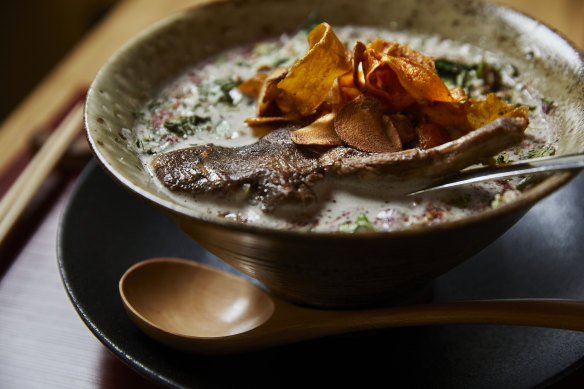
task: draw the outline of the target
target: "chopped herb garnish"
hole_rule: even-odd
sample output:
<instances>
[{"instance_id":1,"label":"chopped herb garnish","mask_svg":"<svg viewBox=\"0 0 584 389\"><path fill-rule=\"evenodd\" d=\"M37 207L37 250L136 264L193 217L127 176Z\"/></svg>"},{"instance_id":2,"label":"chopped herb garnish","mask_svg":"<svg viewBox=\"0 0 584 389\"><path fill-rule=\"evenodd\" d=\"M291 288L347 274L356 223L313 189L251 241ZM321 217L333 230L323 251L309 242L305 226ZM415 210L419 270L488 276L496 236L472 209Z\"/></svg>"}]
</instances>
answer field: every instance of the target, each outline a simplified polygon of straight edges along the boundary
<instances>
[{"instance_id":1,"label":"chopped herb garnish","mask_svg":"<svg viewBox=\"0 0 584 389\"><path fill-rule=\"evenodd\" d=\"M354 233L360 230L366 230L375 231L375 228L367 218L366 214L362 214L356 218L355 222L347 222L339 224L338 229L342 232L350 233Z\"/></svg>"},{"instance_id":2,"label":"chopped herb garnish","mask_svg":"<svg viewBox=\"0 0 584 389\"><path fill-rule=\"evenodd\" d=\"M457 87L466 87L472 79L476 78L477 65L459 62L444 58L438 58L435 62L436 69L439 75L444 82Z\"/></svg>"},{"instance_id":3,"label":"chopped herb garnish","mask_svg":"<svg viewBox=\"0 0 584 389\"><path fill-rule=\"evenodd\" d=\"M436 69L441 77L457 77L461 72L465 72L477 69L477 65L471 65L459 62L444 58L439 58L435 60L435 65Z\"/></svg>"},{"instance_id":4,"label":"chopped herb garnish","mask_svg":"<svg viewBox=\"0 0 584 389\"><path fill-rule=\"evenodd\" d=\"M476 76L484 81L487 86L492 93L501 89L502 83L502 78L500 69L497 68L485 61L482 61L478 66L476 70Z\"/></svg>"},{"instance_id":5,"label":"chopped herb garnish","mask_svg":"<svg viewBox=\"0 0 584 389\"><path fill-rule=\"evenodd\" d=\"M541 102L544 103L548 104L552 104L554 103L553 100L547 98L543 98L539 100L543 101Z\"/></svg>"},{"instance_id":6,"label":"chopped herb garnish","mask_svg":"<svg viewBox=\"0 0 584 389\"><path fill-rule=\"evenodd\" d=\"M279 50L280 46L272 42L264 42L257 44L254 48L254 53L258 58L257 64L261 68L265 68L272 69L279 66L289 65L293 62L293 58L290 58L290 55L284 52L284 53Z\"/></svg>"},{"instance_id":7,"label":"chopped herb garnish","mask_svg":"<svg viewBox=\"0 0 584 389\"><path fill-rule=\"evenodd\" d=\"M147 105L147 109L150 111L153 111L161 107L163 103L162 100L153 100Z\"/></svg>"},{"instance_id":8,"label":"chopped herb garnish","mask_svg":"<svg viewBox=\"0 0 584 389\"><path fill-rule=\"evenodd\" d=\"M546 98L542 98L541 100L542 104L541 106L542 110L543 113L547 114L553 109L554 105L554 101Z\"/></svg>"},{"instance_id":9,"label":"chopped herb garnish","mask_svg":"<svg viewBox=\"0 0 584 389\"><path fill-rule=\"evenodd\" d=\"M183 136L189 135L193 135L196 131L202 129L203 127L202 125L210 121L210 118L197 115L190 116L186 116L180 117L178 119L164 123L164 127L169 131L175 134Z\"/></svg>"},{"instance_id":10,"label":"chopped herb garnish","mask_svg":"<svg viewBox=\"0 0 584 389\"><path fill-rule=\"evenodd\" d=\"M275 43L271 42L260 42L255 45L253 49L253 54L257 56L263 56L271 54L277 47Z\"/></svg>"},{"instance_id":11,"label":"chopped herb garnish","mask_svg":"<svg viewBox=\"0 0 584 389\"><path fill-rule=\"evenodd\" d=\"M503 204L503 200L501 195L500 194L496 194L494 199L492 200L491 204L491 208L495 208L494 209L499 207Z\"/></svg>"},{"instance_id":12,"label":"chopped herb garnish","mask_svg":"<svg viewBox=\"0 0 584 389\"><path fill-rule=\"evenodd\" d=\"M476 70L476 74L478 78L483 78L485 77L487 64L485 61L482 61L477 65Z\"/></svg>"},{"instance_id":13,"label":"chopped herb garnish","mask_svg":"<svg viewBox=\"0 0 584 389\"><path fill-rule=\"evenodd\" d=\"M485 61L475 64L468 64L444 58L438 58L435 62L435 67L439 75L443 81L453 87L461 87L467 90L472 85L474 80L481 79L490 92L495 92L501 89L502 83L501 70Z\"/></svg>"},{"instance_id":14,"label":"chopped herb garnish","mask_svg":"<svg viewBox=\"0 0 584 389\"><path fill-rule=\"evenodd\" d=\"M206 101L210 104L215 104L219 102L223 102L231 105L235 104L232 97L229 92L239 84L238 82L231 78L224 78L216 80L210 84L202 84L198 85L199 94L202 99Z\"/></svg>"},{"instance_id":15,"label":"chopped herb garnish","mask_svg":"<svg viewBox=\"0 0 584 389\"><path fill-rule=\"evenodd\" d=\"M223 78L221 79L217 79L215 82L221 89L224 93L228 93L231 89L235 88L238 84L234 79L230 78Z\"/></svg>"},{"instance_id":16,"label":"chopped herb garnish","mask_svg":"<svg viewBox=\"0 0 584 389\"><path fill-rule=\"evenodd\" d=\"M496 165L506 164L510 162L510 158L508 154L504 152L502 152L495 157L495 161Z\"/></svg>"},{"instance_id":17,"label":"chopped herb garnish","mask_svg":"<svg viewBox=\"0 0 584 389\"><path fill-rule=\"evenodd\" d=\"M218 135L225 137L229 136L231 128L229 123L225 120L221 120L215 127L215 130Z\"/></svg>"},{"instance_id":18,"label":"chopped herb garnish","mask_svg":"<svg viewBox=\"0 0 584 389\"><path fill-rule=\"evenodd\" d=\"M544 157L551 156L555 155L556 149L552 146L542 146L544 147L539 147L528 151L528 158L539 158Z\"/></svg>"}]
</instances>

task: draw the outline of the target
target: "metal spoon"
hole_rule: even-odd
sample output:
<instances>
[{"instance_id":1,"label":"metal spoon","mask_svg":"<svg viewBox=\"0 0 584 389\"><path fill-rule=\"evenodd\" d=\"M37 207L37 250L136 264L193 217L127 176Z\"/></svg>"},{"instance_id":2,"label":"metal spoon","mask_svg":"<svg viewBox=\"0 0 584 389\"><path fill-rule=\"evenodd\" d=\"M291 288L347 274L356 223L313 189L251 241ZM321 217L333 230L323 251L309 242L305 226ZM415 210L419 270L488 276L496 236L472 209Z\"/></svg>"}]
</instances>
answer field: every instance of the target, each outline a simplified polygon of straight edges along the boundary
<instances>
[{"instance_id":1,"label":"metal spoon","mask_svg":"<svg viewBox=\"0 0 584 389\"><path fill-rule=\"evenodd\" d=\"M432 183L429 187L412 192L408 195L418 195L427 192L457 187L474 183L500 179L523 175L548 172L578 169L584 168L584 154L570 154L566 155L537 158L509 163L504 165L475 168L469 169L458 174L447 178L445 180Z\"/></svg>"},{"instance_id":2,"label":"metal spoon","mask_svg":"<svg viewBox=\"0 0 584 389\"><path fill-rule=\"evenodd\" d=\"M485 323L536 326L584 331L584 302L576 300L539 299L474 301L355 310L326 310L301 307L285 302L241 278L191 261L171 258L158 258L141 262L128 269L120 280L119 288L124 305L130 317L146 334L168 346L193 352L209 354L222 354L242 352L331 335L356 331L391 327L465 323Z\"/></svg>"}]
</instances>

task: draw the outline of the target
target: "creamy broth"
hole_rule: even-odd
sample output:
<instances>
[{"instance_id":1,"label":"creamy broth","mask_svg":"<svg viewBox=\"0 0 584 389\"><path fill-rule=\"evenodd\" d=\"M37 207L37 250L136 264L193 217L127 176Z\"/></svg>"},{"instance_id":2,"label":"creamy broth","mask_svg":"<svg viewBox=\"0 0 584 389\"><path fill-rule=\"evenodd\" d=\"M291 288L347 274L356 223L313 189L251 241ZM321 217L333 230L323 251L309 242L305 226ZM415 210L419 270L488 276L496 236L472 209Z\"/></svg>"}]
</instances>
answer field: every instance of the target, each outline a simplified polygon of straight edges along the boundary
<instances>
[{"instance_id":1,"label":"creamy broth","mask_svg":"<svg viewBox=\"0 0 584 389\"><path fill-rule=\"evenodd\" d=\"M429 225L462 218L509 201L518 196L523 187L529 185L529 179L520 178L476 184L460 189L413 197L403 196L407 188L416 187L420 182L398 181L387 177L371 179L325 179L314 187L319 202L310 206L285 204L268 214L246 201L245 193L233 196L171 194L188 207L199 210L202 215L211 215L244 223L267 225L275 228L298 229L315 231L402 230L421 224ZM289 65L307 51L306 30L292 35L287 35L227 51L196 65L180 76L147 103L141 111L137 112L135 128L125 134L131 139L145 166L152 172L151 159L153 155L180 148L211 143L232 147L253 143L263 133L246 125L243 119L255 116L255 100L238 92L235 85L251 77L260 69ZM506 86L497 93L509 102L530 106L530 121L525 140L518 146L499 154L496 158L501 162L518 160L555 152L556 136L548 112L553 106L530 85L528 76L505 62L505 58L469 45L433 36L412 35L371 28L346 26L333 28L337 35L349 48L357 40L367 42L377 38L405 43L424 54L470 64L486 63L496 67L501 83ZM476 77L470 72L465 83L469 97L482 98L482 79Z\"/></svg>"}]
</instances>

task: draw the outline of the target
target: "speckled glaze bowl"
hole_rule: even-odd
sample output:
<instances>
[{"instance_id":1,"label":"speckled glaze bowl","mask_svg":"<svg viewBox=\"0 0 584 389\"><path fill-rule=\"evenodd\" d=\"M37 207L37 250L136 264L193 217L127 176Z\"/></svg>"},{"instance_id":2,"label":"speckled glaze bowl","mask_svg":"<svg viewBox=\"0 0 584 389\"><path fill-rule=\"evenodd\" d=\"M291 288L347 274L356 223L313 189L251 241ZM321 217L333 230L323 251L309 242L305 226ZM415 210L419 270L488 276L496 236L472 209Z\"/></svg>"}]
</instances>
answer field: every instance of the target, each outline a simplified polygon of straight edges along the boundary
<instances>
[{"instance_id":1,"label":"speckled glaze bowl","mask_svg":"<svg viewBox=\"0 0 584 389\"><path fill-rule=\"evenodd\" d=\"M470 257L495 240L524 215L532 205L570 180L575 173L557 174L526 191L517 199L498 208L459 221L405 231L350 234L334 233L311 233L261 228L226 220L200 216L161 191L122 135L122 128L132 129L134 120L132 113L167 82L188 66L214 53L242 43L292 30L303 22L314 12L334 26L348 24L381 26L389 29L429 33L474 44L487 50L503 53L514 66L530 73L542 92L558 104L553 116L560 132L558 155L584 151L584 64L582 54L556 32L523 14L494 4L462 0L336 0L248 0L206 2L158 23L131 41L112 57L99 72L88 93L85 117L88 138L96 158L115 180L165 213L195 241L236 268L258 280L281 297L302 304L325 307L342 307L397 303L425 288L438 276Z\"/></svg>"}]
</instances>

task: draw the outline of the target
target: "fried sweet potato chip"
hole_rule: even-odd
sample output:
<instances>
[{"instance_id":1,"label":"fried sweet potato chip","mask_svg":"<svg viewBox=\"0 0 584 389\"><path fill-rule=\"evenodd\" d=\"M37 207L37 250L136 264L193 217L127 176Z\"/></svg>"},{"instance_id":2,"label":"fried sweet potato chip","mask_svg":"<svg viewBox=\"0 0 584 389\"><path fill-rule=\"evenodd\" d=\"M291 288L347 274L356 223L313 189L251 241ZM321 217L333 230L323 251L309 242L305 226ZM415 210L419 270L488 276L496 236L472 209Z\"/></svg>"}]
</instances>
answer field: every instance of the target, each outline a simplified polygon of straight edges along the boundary
<instances>
[{"instance_id":1,"label":"fried sweet potato chip","mask_svg":"<svg viewBox=\"0 0 584 389\"><path fill-rule=\"evenodd\" d=\"M477 100L473 99L469 100L469 104L467 110L467 117L470 124L474 129L480 128L486 124L491 122L500 117L519 117L524 118L526 123L528 123L528 107L524 106L517 107L513 105L508 104L503 100L497 97L494 93L490 93L485 100Z\"/></svg>"},{"instance_id":2,"label":"fried sweet potato chip","mask_svg":"<svg viewBox=\"0 0 584 389\"><path fill-rule=\"evenodd\" d=\"M261 89L268 75L269 74L261 72L257 73L252 77L238 85L237 88L240 92L253 97L258 98Z\"/></svg>"},{"instance_id":3,"label":"fried sweet potato chip","mask_svg":"<svg viewBox=\"0 0 584 389\"><path fill-rule=\"evenodd\" d=\"M415 129L417 135L420 148L424 150L436 147L452 140L449 132L442 127L434 123L430 122L423 122L418 125Z\"/></svg>"},{"instance_id":4,"label":"fried sweet potato chip","mask_svg":"<svg viewBox=\"0 0 584 389\"><path fill-rule=\"evenodd\" d=\"M360 68L360 64L363 62L365 53L367 46L363 42L357 41L354 46L353 53L353 74L352 72L353 80L353 85L360 90L363 90L364 84L362 81L363 76L362 71Z\"/></svg>"},{"instance_id":5,"label":"fried sweet potato chip","mask_svg":"<svg viewBox=\"0 0 584 389\"><path fill-rule=\"evenodd\" d=\"M403 109L417 101L429 101L452 102L463 100L458 93L456 97L452 95L436 71L433 58L425 56L406 45L381 40L377 39L369 44L362 55L366 84L366 90L383 98L392 110L398 111Z\"/></svg>"},{"instance_id":6,"label":"fried sweet potato chip","mask_svg":"<svg viewBox=\"0 0 584 389\"><path fill-rule=\"evenodd\" d=\"M367 48L371 49L377 55L380 60L385 56L404 58L406 58L428 69L435 69L434 58L426 56L411 48L410 46L391 41L386 41L381 39L377 39L368 44Z\"/></svg>"},{"instance_id":7,"label":"fried sweet potato chip","mask_svg":"<svg viewBox=\"0 0 584 389\"><path fill-rule=\"evenodd\" d=\"M255 79L253 78L240 85L240 91L242 84L245 91L249 91L254 92L257 87L257 81L264 79L257 92L256 113L256 117L244 119L245 123L251 126L259 126L272 123L289 122L299 118L295 112L283 112L277 101L280 92L276 84L288 74L288 68L282 67L278 67L268 74L262 73L257 74L265 74ZM243 85L248 82L249 81L248 85Z\"/></svg>"},{"instance_id":8,"label":"fried sweet potato chip","mask_svg":"<svg viewBox=\"0 0 584 389\"><path fill-rule=\"evenodd\" d=\"M449 90L433 68L428 67L413 61L407 58L386 56L384 61L395 73L402 87L416 100L430 101L451 102L457 101L451 95Z\"/></svg>"},{"instance_id":9,"label":"fried sweet potato chip","mask_svg":"<svg viewBox=\"0 0 584 389\"><path fill-rule=\"evenodd\" d=\"M491 122L500 117L506 116L511 117L520 117L524 119L526 124L528 123L528 108L524 106L520 107L508 104L491 92L485 100L478 100L472 99L458 103L433 102L429 103L425 102L420 102L408 109L409 114L417 116L418 120L423 120L437 125L445 129L450 130L451 134L456 134L460 136L477 129Z\"/></svg>"},{"instance_id":10,"label":"fried sweet potato chip","mask_svg":"<svg viewBox=\"0 0 584 389\"><path fill-rule=\"evenodd\" d=\"M345 74L337 78L333 84L331 91L330 97L327 97L327 101L333 105L332 110L337 111L343 107L346 104L361 95L362 93L359 89L354 83L354 78L352 73L345 73Z\"/></svg>"},{"instance_id":11,"label":"fried sweet potato chip","mask_svg":"<svg viewBox=\"0 0 584 389\"><path fill-rule=\"evenodd\" d=\"M281 108L294 108L301 116L307 116L312 112L324 101L336 78L352 70L351 56L349 52L335 34L330 25L323 23L314 28L308 36L309 48L308 52L292 66L288 74L278 84L281 94L278 101Z\"/></svg>"},{"instance_id":12,"label":"fried sweet potato chip","mask_svg":"<svg viewBox=\"0 0 584 389\"><path fill-rule=\"evenodd\" d=\"M436 124L442 127L455 130L464 134L474 129L469 122L467 115L467 108L468 104L464 103L424 102L420 102L408 110L412 115L416 115L419 120L425 119L425 120Z\"/></svg>"},{"instance_id":13,"label":"fried sweet potato chip","mask_svg":"<svg viewBox=\"0 0 584 389\"><path fill-rule=\"evenodd\" d=\"M289 68L278 68L268 75L259 75L240 85L240 91L252 95L257 94L256 118L246 119L247 124L257 126L279 122L313 122L291 133L292 141L300 145L335 146L343 144L366 152L383 153L399 151L404 147L433 148L461 137L503 116L521 117L526 127L528 122L528 108L509 105L492 93L483 101L469 99L462 88L449 89L437 73L434 58L421 54L407 45L378 39L367 44L357 41L351 54L333 31L330 25L323 23L314 28L308 35L309 51Z\"/></svg>"},{"instance_id":14,"label":"fried sweet potato chip","mask_svg":"<svg viewBox=\"0 0 584 389\"><path fill-rule=\"evenodd\" d=\"M365 82L365 92L374 95L381 99L388 108L393 111L400 111L413 104L415 100L405 89L400 83L398 78L394 71L390 68L388 64L382 61L378 60L376 56L371 53L366 51L364 55L363 67Z\"/></svg>"},{"instance_id":15,"label":"fried sweet potato chip","mask_svg":"<svg viewBox=\"0 0 584 389\"><path fill-rule=\"evenodd\" d=\"M280 92L278 89L277 84L288 74L288 68L280 67L273 70L270 74L266 76L259 91L256 106L256 117L283 116L280 108L276 101L277 98Z\"/></svg>"},{"instance_id":16,"label":"fried sweet potato chip","mask_svg":"<svg viewBox=\"0 0 584 389\"><path fill-rule=\"evenodd\" d=\"M271 116L269 117L263 117L247 118L243 121L247 124L251 126L255 126L264 125L275 123L290 122L291 120L289 117L285 116Z\"/></svg>"}]
</instances>

